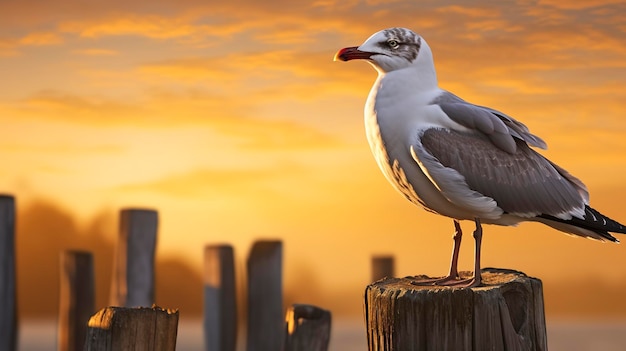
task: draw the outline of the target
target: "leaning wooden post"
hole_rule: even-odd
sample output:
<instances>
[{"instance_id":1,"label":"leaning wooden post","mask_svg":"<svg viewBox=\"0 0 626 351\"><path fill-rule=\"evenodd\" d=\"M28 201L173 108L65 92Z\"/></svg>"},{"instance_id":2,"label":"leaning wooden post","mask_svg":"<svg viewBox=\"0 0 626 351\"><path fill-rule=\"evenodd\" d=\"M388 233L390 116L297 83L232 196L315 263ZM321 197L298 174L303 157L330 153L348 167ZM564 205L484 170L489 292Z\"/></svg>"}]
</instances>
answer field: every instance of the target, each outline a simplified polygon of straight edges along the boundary
<instances>
[{"instance_id":1,"label":"leaning wooden post","mask_svg":"<svg viewBox=\"0 0 626 351\"><path fill-rule=\"evenodd\" d=\"M84 350L89 351L145 350L154 351L174 351L176 347L177 330L179 315L178 310L162 309L155 306L151 308L142 308L108 307L100 310L89 319L87 339L84 346Z\"/></svg>"},{"instance_id":2,"label":"leaning wooden post","mask_svg":"<svg viewBox=\"0 0 626 351\"><path fill-rule=\"evenodd\" d=\"M285 343L283 351L327 351L330 339L331 321L331 312L312 305L294 304L288 310L286 316L285 329Z\"/></svg>"},{"instance_id":3,"label":"leaning wooden post","mask_svg":"<svg viewBox=\"0 0 626 351\"><path fill-rule=\"evenodd\" d=\"M280 350L283 342L282 269L282 241L256 241L253 246L247 261L248 279L248 309L247 332L247 351L271 351Z\"/></svg>"},{"instance_id":4,"label":"leaning wooden post","mask_svg":"<svg viewBox=\"0 0 626 351\"><path fill-rule=\"evenodd\" d=\"M205 350L210 351L235 351L237 335L237 315L234 260L234 251L232 245L207 245L204 252L204 328Z\"/></svg>"},{"instance_id":5,"label":"leaning wooden post","mask_svg":"<svg viewBox=\"0 0 626 351\"><path fill-rule=\"evenodd\" d=\"M485 269L482 274L484 287L468 289L413 285L411 277L386 279L373 283L366 288L365 297L366 326L367 330L369 351L389 351L410 350L414 351L435 350L529 350L546 351L547 343L542 287L541 281L516 271L495 269Z\"/></svg>"},{"instance_id":6,"label":"leaning wooden post","mask_svg":"<svg viewBox=\"0 0 626 351\"><path fill-rule=\"evenodd\" d=\"M372 259L372 274L371 281L374 282L381 279L386 277L389 278L394 277L394 256L373 256Z\"/></svg>"},{"instance_id":7,"label":"leaning wooden post","mask_svg":"<svg viewBox=\"0 0 626 351\"><path fill-rule=\"evenodd\" d=\"M157 236L158 216L157 211L142 209L125 209L120 212L120 228L113 273L111 288L110 305L130 307L143 306L151 306L154 302L154 287L155 283L154 262Z\"/></svg>"},{"instance_id":8,"label":"leaning wooden post","mask_svg":"<svg viewBox=\"0 0 626 351\"><path fill-rule=\"evenodd\" d=\"M16 283L15 248L15 200L13 196L7 195L0 195L0 350L12 351L17 349L17 316Z\"/></svg>"},{"instance_id":9,"label":"leaning wooden post","mask_svg":"<svg viewBox=\"0 0 626 351\"><path fill-rule=\"evenodd\" d=\"M58 350L65 351L75 351L82 350L85 344L87 329L87 323L90 317L94 312L94 273L93 258L92 254L88 252L72 251L66 251L61 253L60 262L60 297L59 314L58 337Z\"/></svg>"}]
</instances>

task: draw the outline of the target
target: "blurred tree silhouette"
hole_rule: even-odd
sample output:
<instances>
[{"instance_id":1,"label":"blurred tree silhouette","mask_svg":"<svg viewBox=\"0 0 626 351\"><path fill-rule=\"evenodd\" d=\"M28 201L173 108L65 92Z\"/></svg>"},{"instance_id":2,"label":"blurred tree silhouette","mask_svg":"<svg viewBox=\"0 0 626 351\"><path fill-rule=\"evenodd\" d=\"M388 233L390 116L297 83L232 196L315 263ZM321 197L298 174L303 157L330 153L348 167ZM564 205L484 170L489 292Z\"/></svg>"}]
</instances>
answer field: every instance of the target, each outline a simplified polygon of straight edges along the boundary
<instances>
[{"instance_id":1,"label":"blurred tree silhouette","mask_svg":"<svg viewBox=\"0 0 626 351\"><path fill-rule=\"evenodd\" d=\"M201 267L196 269L177 257L157 258L156 271L156 303L160 306L170 308L178 308L182 318L193 317L201 317L203 312L203 285L199 271Z\"/></svg>"},{"instance_id":2,"label":"blurred tree silhouette","mask_svg":"<svg viewBox=\"0 0 626 351\"><path fill-rule=\"evenodd\" d=\"M70 249L90 251L94 256L96 279L96 310L108 305L114 248L118 230L118 212L105 209L84 224L78 224L69 212L49 201L39 199L22 208L18 200L16 232L17 287L18 311L20 318L56 318L58 313L59 293L59 259L61 251ZM582 277L577 281L544 281L547 317L560 316L571 317L578 316L623 318L626 313L626 300L623 295L626 285L626 277L612 281L603 281L593 277ZM179 309L182 318L202 316L202 286L201 267L194 267L182 259L173 256L161 257L158 249L156 267L156 303L163 307ZM323 290L317 279L314 265L309 262L291 262L299 273L292 277L284 292L285 308L293 303L311 303L330 310L336 315L359 315L361 307L361 288ZM239 261L236 265L239 312L239 321L243 324L245 317L245 273Z\"/></svg>"},{"instance_id":3,"label":"blurred tree silhouette","mask_svg":"<svg viewBox=\"0 0 626 351\"><path fill-rule=\"evenodd\" d=\"M118 213L113 211L104 211L98 214L85 225L79 225L68 212L51 202L43 200L38 200L21 209L18 201L16 232L17 285L18 301L18 312L21 318L56 318L58 311L59 295L60 253L65 250L80 250L89 251L94 255L96 294L96 310L108 305L114 248L118 227ZM182 260L172 257L164 259L157 256L156 271L156 303L164 307L179 309L184 316L200 316L202 312L202 281L199 273L200 267L195 269Z\"/></svg>"}]
</instances>

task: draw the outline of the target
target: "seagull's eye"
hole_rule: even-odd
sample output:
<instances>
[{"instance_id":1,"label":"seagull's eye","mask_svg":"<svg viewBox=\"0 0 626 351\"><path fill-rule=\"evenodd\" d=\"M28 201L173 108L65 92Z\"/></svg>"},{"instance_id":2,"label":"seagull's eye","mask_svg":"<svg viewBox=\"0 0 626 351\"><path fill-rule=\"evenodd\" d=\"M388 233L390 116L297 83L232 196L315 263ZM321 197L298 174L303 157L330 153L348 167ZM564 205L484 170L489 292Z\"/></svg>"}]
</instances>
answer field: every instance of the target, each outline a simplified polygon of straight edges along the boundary
<instances>
[{"instance_id":1,"label":"seagull's eye","mask_svg":"<svg viewBox=\"0 0 626 351\"><path fill-rule=\"evenodd\" d=\"M393 49L397 49L400 45L398 41L394 39L389 39L387 42L388 46Z\"/></svg>"}]
</instances>

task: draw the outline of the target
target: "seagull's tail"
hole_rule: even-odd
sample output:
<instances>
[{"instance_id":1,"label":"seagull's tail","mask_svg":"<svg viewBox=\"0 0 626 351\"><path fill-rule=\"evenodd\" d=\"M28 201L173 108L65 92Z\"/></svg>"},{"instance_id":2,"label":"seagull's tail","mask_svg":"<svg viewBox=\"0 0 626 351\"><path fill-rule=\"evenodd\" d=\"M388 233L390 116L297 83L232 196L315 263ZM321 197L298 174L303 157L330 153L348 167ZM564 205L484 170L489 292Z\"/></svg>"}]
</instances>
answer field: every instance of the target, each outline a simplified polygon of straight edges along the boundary
<instances>
[{"instance_id":1,"label":"seagull's tail","mask_svg":"<svg viewBox=\"0 0 626 351\"><path fill-rule=\"evenodd\" d=\"M538 221L564 232L597 240L604 241L619 242L619 240L611 235L610 232L626 234L626 227L618 222L603 215L596 210L586 205L585 208L585 215L583 219L574 217L568 220L561 219L550 215L543 214L534 219Z\"/></svg>"}]
</instances>

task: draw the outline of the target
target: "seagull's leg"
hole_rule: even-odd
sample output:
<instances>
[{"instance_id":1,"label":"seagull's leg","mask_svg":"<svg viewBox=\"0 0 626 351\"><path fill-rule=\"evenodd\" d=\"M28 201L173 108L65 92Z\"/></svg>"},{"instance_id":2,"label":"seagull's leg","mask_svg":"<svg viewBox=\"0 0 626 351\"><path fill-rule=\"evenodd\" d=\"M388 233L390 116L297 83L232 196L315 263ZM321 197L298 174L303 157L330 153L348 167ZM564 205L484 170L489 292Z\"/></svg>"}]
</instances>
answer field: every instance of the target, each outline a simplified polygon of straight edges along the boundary
<instances>
[{"instance_id":1,"label":"seagull's leg","mask_svg":"<svg viewBox=\"0 0 626 351\"><path fill-rule=\"evenodd\" d=\"M476 228L473 234L475 241L475 250L474 271L474 275L473 282L467 287L473 287L482 285L481 264L481 254L482 232L482 228L481 223L479 218L475 218Z\"/></svg>"},{"instance_id":2,"label":"seagull's leg","mask_svg":"<svg viewBox=\"0 0 626 351\"><path fill-rule=\"evenodd\" d=\"M474 271L474 277L469 279L457 280L451 282L447 282L441 285L452 286L450 287L468 288L477 287L482 285L480 255L481 257L482 230L481 222L479 218L475 218L476 229L473 234L475 241L475 248Z\"/></svg>"},{"instance_id":3,"label":"seagull's leg","mask_svg":"<svg viewBox=\"0 0 626 351\"><path fill-rule=\"evenodd\" d=\"M452 278L457 279L459 278L458 269L458 259L462 237L462 230L460 224L458 220L454 219L453 221L455 228L455 233L453 238L454 242L453 250L451 260L450 269L448 277Z\"/></svg>"},{"instance_id":4,"label":"seagull's leg","mask_svg":"<svg viewBox=\"0 0 626 351\"><path fill-rule=\"evenodd\" d=\"M415 285L444 285L448 282L456 282L459 277L458 270L458 259L462 237L462 230L460 224L458 220L454 219L453 221L455 228L455 233L453 237L454 242L449 273L446 277L430 279L425 279L413 282L411 282Z\"/></svg>"}]
</instances>

